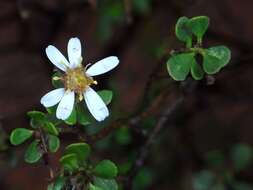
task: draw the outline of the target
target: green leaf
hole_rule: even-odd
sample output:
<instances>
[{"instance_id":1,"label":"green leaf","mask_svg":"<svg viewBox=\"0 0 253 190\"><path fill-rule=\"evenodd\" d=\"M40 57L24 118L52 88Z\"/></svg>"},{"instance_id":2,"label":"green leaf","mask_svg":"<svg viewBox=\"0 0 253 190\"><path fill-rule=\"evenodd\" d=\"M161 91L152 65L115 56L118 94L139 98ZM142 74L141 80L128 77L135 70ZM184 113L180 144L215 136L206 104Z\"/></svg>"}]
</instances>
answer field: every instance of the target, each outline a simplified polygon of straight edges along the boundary
<instances>
[{"instance_id":1,"label":"green leaf","mask_svg":"<svg viewBox=\"0 0 253 190\"><path fill-rule=\"evenodd\" d=\"M71 144L67 146L65 150L65 154L76 154L78 160L81 161L81 162L86 160L90 154L90 146L88 144L84 143L73 143L75 144Z\"/></svg>"},{"instance_id":2,"label":"green leaf","mask_svg":"<svg viewBox=\"0 0 253 190\"><path fill-rule=\"evenodd\" d=\"M48 111L47 116L47 121L51 122L52 123L56 126L62 123L63 121L56 118L56 114L57 106L58 105L47 108L47 113Z\"/></svg>"},{"instance_id":3,"label":"green leaf","mask_svg":"<svg viewBox=\"0 0 253 190\"><path fill-rule=\"evenodd\" d=\"M133 182L134 188L135 189L148 189L148 188L151 184L152 183L153 175L151 170L147 168L141 168L137 173L135 177Z\"/></svg>"},{"instance_id":4,"label":"green leaf","mask_svg":"<svg viewBox=\"0 0 253 190\"><path fill-rule=\"evenodd\" d=\"M59 132L53 123L50 122L46 122L41 126L44 131L50 134L58 136L59 134Z\"/></svg>"},{"instance_id":5,"label":"green leaf","mask_svg":"<svg viewBox=\"0 0 253 190\"><path fill-rule=\"evenodd\" d=\"M77 107L77 117L78 123L84 126L91 124L91 123L93 119L94 118L91 118L90 114L85 110L84 105L85 104L78 104Z\"/></svg>"},{"instance_id":6,"label":"green leaf","mask_svg":"<svg viewBox=\"0 0 253 190\"><path fill-rule=\"evenodd\" d=\"M42 156L42 154L38 146L39 144L39 140L34 140L28 147L25 153L24 158L27 163L35 163L40 160L40 159Z\"/></svg>"},{"instance_id":7,"label":"green leaf","mask_svg":"<svg viewBox=\"0 0 253 190\"><path fill-rule=\"evenodd\" d=\"M197 37L198 41L200 41L201 43L202 38L206 32L209 26L209 18L206 16L197 16L199 17L195 17L191 18L189 22L189 26L193 34Z\"/></svg>"},{"instance_id":8,"label":"green leaf","mask_svg":"<svg viewBox=\"0 0 253 190\"><path fill-rule=\"evenodd\" d=\"M48 113L48 114L52 115L50 114L55 115L56 115L57 105L50 107L46 108L46 109Z\"/></svg>"},{"instance_id":9,"label":"green leaf","mask_svg":"<svg viewBox=\"0 0 253 190\"><path fill-rule=\"evenodd\" d=\"M50 183L47 188L47 190L54 190L54 184L52 183Z\"/></svg>"},{"instance_id":10,"label":"green leaf","mask_svg":"<svg viewBox=\"0 0 253 190\"><path fill-rule=\"evenodd\" d=\"M29 130L24 128L17 128L13 130L10 136L10 140L11 144L16 145L17 145L21 144L30 138L31 138L34 132L33 130Z\"/></svg>"},{"instance_id":11,"label":"green leaf","mask_svg":"<svg viewBox=\"0 0 253 190\"><path fill-rule=\"evenodd\" d=\"M110 103L112 99L113 95L112 91L108 90L102 90L97 92L102 99L106 105L110 104Z\"/></svg>"},{"instance_id":12,"label":"green leaf","mask_svg":"<svg viewBox=\"0 0 253 190\"><path fill-rule=\"evenodd\" d=\"M200 65L196 62L196 61L195 59L192 63L191 68L191 73L192 77L196 80L201 80L203 78L204 74L203 70Z\"/></svg>"},{"instance_id":13,"label":"green leaf","mask_svg":"<svg viewBox=\"0 0 253 190\"><path fill-rule=\"evenodd\" d=\"M92 185L94 184L89 183L88 188L88 190L104 190L99 187Z\"/></svg>"},{"instance_id":14,"label":"green leaf","mask_svg":"<svg viewBox=\"0 0 253 190\"><path fill-rule=\"evenodd\" d=\"M194 177L193 185L195 190L209 190L214 182L215 178L214 174L211 172L207 170L203 170Z\"/></svg>"},{"instance_id":15,"label":"green leaf","mask_svg":"<svg viewBox=\"0 0 253 190\"><path fill-rule=\"evenodd\" d=\"M83 114L79 112L78 115L78 123L80 123L80 124L85 126L91 124L90 119L89 121L89 116L88 116L85 114Z\"/></svg>"},{"instance_id":16,"label":"green leaf","mask_svg":"<svg viewBox=\"0 0 253 190\"><path fill-rule=\"evenodd\" d=\"M32 118L36 120L45 120L46 118L46 117L45 113L38 111L30 111L26 114L31 118Z\"/></svg>"},{"instance_id":17,"label":"green leaf","mask_svg":"<svg viewBox=\"0 0 253 190\"><path fill-rule=\"evenodd\" d=\"M167 69L170 75L173 79L177 81L181 81L185 80L190 71L191 67L191 65L195 62L196 62L194 57L194 53L180 53L182 54L173 55L167 62Z\"/></svg>"},{"instance_id":18,"label":"green leaf","mask_svg":"<svg viewBox=\"0 0 253 190\"><path fill-rule=\"evenodd\" d=\"M58 148L59 150L60 145L60 141L58 137L53 135L48 135L48 145L50 152L57 152Z\"/></svg>"},{"instance_id":19,"label":"green leaf","mask_svg":"<svg viewBox=\"0 0 253 190\"><path fill-rule=\"evenodd\" d=\"M100 188L104 190L118 190L118 186L115 180L113 179L105 179L97 177L94 177L94 181L93 182L95 186Z\"/></svg>"},{"instance_id":20,"label":"green leaf","mask_svg":"<svg viewBox=\"0 0 253 190\"><path fill-rule=\"evenodd\" d=\"M57 72L53 74L52 79L52 85L56 88L62 88L64 85L62 81L63 80L59 80L60 77L62 77L62 74L59 72Z\"/></svg>"},{"instance_id":21,"label":"green leaf","mask_svg":"<svg viewBox=\"0 0 253 190\"><path fill-rule=\"evenodd\" d=\"M77 156L76 154L66 154L68 155L63 155L65 156L61 157L60 162L63 167L70 172L72 172L78 169L79 167Z\"/></svg>"},{"instance_id":22,"label":"green leaf","mask_svg":"<svg viewBox=\"0 0 253 190\"><path fill-rule=\"evenodd\" d=\"M231 53L229 49L227 47L223 46L217 46L205 50L203 56L203 65L204 71L208 74L214 74L218 72L222 68L226 65L227 65L231 58Z\"/></svg>"},{"instance_id":23,"label":"green leaf","mask_svg":"<svg viewBox=\"0 0 253 190\"><path fill-rule=\"evenodd\" d=\"M61 176L60 176L56 178L53 188L53 190L62 190L66 182L66 178Z\"/></svg>"},{"instance_id":24,"label":"green leaf","mask_svg":"<svg viewBox=\"0 0 253 190\"><path fill-rule=\"evenodd\" d=\"M239 144L235 146L234 146L231 152L231 158L233 162L234 166L237 171L240 171L244 169L251 164L251 162L253 158L253 149L249 146L245 144Z\"/></svg>"},{"instance_id":25,"label":"green leaf","mask_svg":"<svg viewBox=\"0 0 253 190\"><path fill-rule=\"evenodd\" d=\"M31 111L27 113L27 114L31 119L30 123L33 128L35 128L40 127L43 123L47 121L47 119L45 113L38 111Z\"/></svg>"},{"instance_id":26,"label":"green leaf","mask_svg":"<svg viewBox=\"0 0 253 190\"><path fill-rule=\"evenodd\" d=\"M115 138L118 143L122 145L126 145L130 143L132 139L131 134L129 128L130 127L126 127L125 126L121 127L117 130L115 134Z\"/></svg>"},{"instance_id":27,"label":"green leaf","mask_svg":"<svg viewBox=\"0 0 253 190\"><path fill-rule=\"evenodd\" d=\"M133 163L130 161L126 161L126 162L119 164L117 164L118 167L118 171L119 175L124 175L128 173L131 168Z\"/></svg>"},{"instance_id":28,"label":"green leaf","mask_svg":"<svg viewBox=\"0 0 253 190\"><path fill-rule=\"evenodd\" d=\"M75 107L74 107L72 112L70 116L68 116L70 117L66 119L65 122L66 124L71 125L75 125L77 121L77 113Z\"/></svg>"},{"instance_id":29,"label":"green leaf","mask_svg":"<svg viewBox=\"0 0 253 190\"><path fill-rule=\"evenodd\" d=\"M177 22L175 28L175 32L178 39L184 42L188 42L190 41L191 43L192 39L192 35L191 31L189 27L189 22L190 20L186 17L180 17Z\"/></svg>"},{"instance_id":30,"label":"green leaf","mask_svg":"<svg viewBox=\"0 0 253 190\"><path fill-rule=\"evenodd\" d=\"M137 13L141 13L144 14L149 12L151 8L151 0L133 0L132 2L133 6L133 10L137 12Z\"/></svg>"},{"instance_id":31,"label":"green leaf","mask_svg":"<svg viewBox=\"0 0 253 190\"><path fill-rule=\"evenodd\" d=\"M97 164L97 165L94 170L94 174L99 177L106 178L113 178L117 176L118 171L117 167L112 161L108 160L104 160Z\"/></svg>"}]
</instances>

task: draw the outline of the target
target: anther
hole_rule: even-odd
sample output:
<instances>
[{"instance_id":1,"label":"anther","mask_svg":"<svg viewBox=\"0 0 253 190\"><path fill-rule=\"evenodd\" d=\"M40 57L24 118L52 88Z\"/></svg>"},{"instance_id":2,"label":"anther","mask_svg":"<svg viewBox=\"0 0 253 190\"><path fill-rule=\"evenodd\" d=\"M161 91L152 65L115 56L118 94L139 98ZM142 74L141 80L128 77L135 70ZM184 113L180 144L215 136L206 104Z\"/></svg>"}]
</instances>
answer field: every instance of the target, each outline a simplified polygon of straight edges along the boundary
<instances>
[{"instance_id":1,"label":"anther","mask_svg":"<svg viewBox=\"0 0 253 190\"><path fill-rule=\"evenodd\" d=\"M53 80L62 80L62 77L55 76L54 75Z\"/></svg>"},{"instance_id":2,"label":"anther","mask_svg":"<svg viewBox=\"0 0 253 190\"><path fill-rule=\"evenodd\" d=\"M83 99L83 98L82 94L79 94L79 101L82 101Z\"/></svg>"}]
</instances>

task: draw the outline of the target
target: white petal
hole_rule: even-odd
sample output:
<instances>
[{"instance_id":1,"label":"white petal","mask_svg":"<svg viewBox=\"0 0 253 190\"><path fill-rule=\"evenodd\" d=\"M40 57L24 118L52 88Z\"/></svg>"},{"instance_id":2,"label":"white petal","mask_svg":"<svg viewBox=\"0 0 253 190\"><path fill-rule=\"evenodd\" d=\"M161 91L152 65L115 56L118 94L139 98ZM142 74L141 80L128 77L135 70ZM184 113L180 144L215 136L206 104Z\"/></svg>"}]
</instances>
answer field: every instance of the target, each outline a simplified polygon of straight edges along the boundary
<instances>
[{"instance_id":1,"label":"white petal","mask_svg":"<svg viewBox=\"0 0 253 190\"><path fill-rule=\"evenodd\" d=\"M105 58L97 62L89 68L88 69L86 72L87 75L90 76L94 76L102 74L107 72L111 70L116 67L119 63L119 59L115 56L112 56Z\"/></svg>"},{"instance_id":2,"label":"white petal","mask_svg":"<svg viewBox=\"0 0 253 190\"><path fill-rule=\"evenodd\" d=\"M66 91L57 108L56 113L56 117L59 119L66 120L71 114L73 109L75 97L75 95L73 91L72 92Z\"/></svg>"},{"instance_id":3,"label":"white petal","mask_svg":"<svg viewBox=\"0 0 253 190\"><path fill-rule=\"evenodd\" d=\"M68 54L70 65L71 68L75 68L76 67L80 64L82 60L81 53L81 43L79 39L77 38L71 38L68 43Z\"/></svg>"},{"instance_id":4,"label":"white petal","mask_svg":"<svg viewBox=\"0 0 253 190\"><path fill-rule=\"evenodd\" d=\"M63 71L66 71L66 68L69 67L69 64L67 60L57 48L51 45L50 45L46 48L46 52L47 56L49 59L55 66Z\"/></svg>"},{"instance_id":5,"label":"white petal","mask_svg":"<svg viewBox=\"0 0 253 190\"><path fill-rule=\"evenodd\" d=\"M83 93L85 101L90 112L97 121L101 121L105 119L105 118L109 116L109 112L107 107L101 98L92 88L88 87L84 93Z\"/></svg>"},{"instance_id":6,"label":"white petal","mask_svg":"<svg viewBox=\"0 0 253 190\"><path fill-rule=\"evenodd\" d=\"M60 89L56 89L51 91L42 97L40 101L42 105L43 104L46 107L50 107L56 105L62 98L65 92L64 88L58 88Z\"/></svg>"}]
</instances>

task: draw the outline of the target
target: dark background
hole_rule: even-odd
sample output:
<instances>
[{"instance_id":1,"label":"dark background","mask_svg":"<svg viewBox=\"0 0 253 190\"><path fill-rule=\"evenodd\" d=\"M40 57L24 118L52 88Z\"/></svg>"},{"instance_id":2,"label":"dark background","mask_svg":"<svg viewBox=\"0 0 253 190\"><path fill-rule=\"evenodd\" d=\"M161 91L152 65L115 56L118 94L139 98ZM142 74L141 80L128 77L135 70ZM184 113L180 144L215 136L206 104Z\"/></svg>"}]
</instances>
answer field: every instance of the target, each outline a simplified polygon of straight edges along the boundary
<instances>
[{"instance_id":1,"label":"dark background","mask_svg":"<svg viewBox=\"0 0 253 190\"><path fill-rule=\"evenodd\" d=\"M204 41L205 47L222 44L228 46L232 52L232 59L228 66L215 76L215 84L206 86L206 80L196 83L189 81L195 87L185 87L188 91L184 101L176 113L166 124L155 140L149 151L149 155L145 163L144 184L143 189L189 190L194 188L192 184L196 176L204 170L214 170L205 161L205 156L208 152L219 151L224 155L224 170L233 175L235 179L250 184L253 179L251 164L241 172L234 174L230 161L229 153L237 143L241 143L249 145L253 145L253 131L252 127L253 117L253 82L252 78L253 68L253 10L253 0L247 0L134 0L100 0L57 0L0 0L0 122L1 132L0 173L0 190L42 190L46 189L48 174L47 168L41 164L30 165L23 162L23 156L26 145L11 147L6 139L12 129L18 127L29 127L29 122L25 112L35 109L44 110L38 101L47 92L53 88L50 82L53 66L48 60L45 54L46 45L52 44L59 48L66 56L66 46L69 38L75 36L81 38L83 49L84 64L93 63L109 55L117 55L121 61L119 67L112 72L98 79L100 83L97 88L108 88L116 92L115 99L111 111L121 115L134 113L142 99L142 93L150 93L145 90L146 82L158 64L163 64L157 71L162 79L154 79L154 89L162 83L170 95L168 101L174 102L182 84L172 82L166 71L166 62L161 57L172 49L182 47L181 43L177 41L174 32L175 23L180 16L191 16L205 15L209 17L211 21L209 30ZM124 150L138 150L143 144L142 140L138 141L138 137L132 134L132 142L126 146L112 147L102 151L100 156L113 158L117 162L122 163L127 154ZM226 183L225 177L220 177L220 172L214 169L219 183ZM60 154L51 159L55 164ZM234 189L225 184L225 189ZM155 97L161 92L157 91Z\"/></svg>"}]
</instances>

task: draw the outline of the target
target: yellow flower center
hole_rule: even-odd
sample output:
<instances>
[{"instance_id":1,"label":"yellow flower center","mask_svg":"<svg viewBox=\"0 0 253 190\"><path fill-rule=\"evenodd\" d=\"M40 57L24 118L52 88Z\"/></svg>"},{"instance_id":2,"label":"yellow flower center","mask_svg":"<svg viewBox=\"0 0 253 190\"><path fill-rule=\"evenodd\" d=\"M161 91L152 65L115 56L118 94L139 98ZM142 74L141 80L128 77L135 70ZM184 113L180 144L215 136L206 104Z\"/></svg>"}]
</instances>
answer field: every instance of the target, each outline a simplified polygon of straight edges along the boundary
<instances>
[{"instance_id":1,"label":"yellow flower center","mask_svg":"<svg viewBox=\"0 0 253 190\"><path fill-rule=\"evenodd\" d=\"M82 99L82 95L86 88L90 86L92 84L97 84L97 83L93 78L86 75L85 73L85 69L82 67L78 67L73 69L68 69L66 72L66 73L63 78L65 89L68 90L73 91L79 95L79 99L81 100Z\"/></svg>"}]
</instances>

